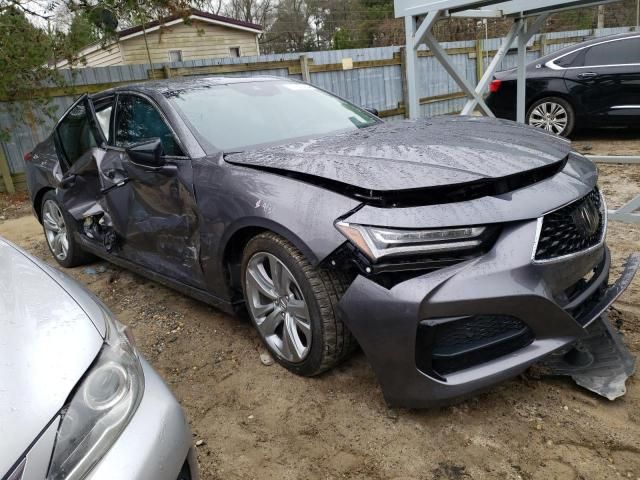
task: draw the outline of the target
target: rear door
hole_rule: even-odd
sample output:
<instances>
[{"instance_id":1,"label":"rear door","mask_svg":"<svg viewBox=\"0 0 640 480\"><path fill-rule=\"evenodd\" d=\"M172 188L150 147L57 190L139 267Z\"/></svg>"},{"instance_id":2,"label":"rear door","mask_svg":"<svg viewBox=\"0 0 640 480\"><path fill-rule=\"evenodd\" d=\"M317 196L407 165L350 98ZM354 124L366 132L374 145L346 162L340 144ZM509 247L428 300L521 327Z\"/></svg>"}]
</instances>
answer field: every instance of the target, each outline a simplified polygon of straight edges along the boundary
<instances>
[{"instance_id":1,"label":"rear door","mask_svg":"<svg viewBox=\"0 0 640 480\"><path fill-rule=\"evenodd\" d=\"M636 124L640 116L640 36L634 37L606 41L583 49L577 57L576 65L567 69L565 79L574 98L584 106L590 122L596 124Z\"/></svg>"},{"instance_id":2,"label":"rear door","mask_svg":"<svg viewBox=\"0 0 640 480\"><path fill-rule=\"evenodd\" d=\"M60 165L60 174L56 175L59 181L57 187L57 196L68 212L77 220L81 221L90 211L94 210L101 197L101 184L98 166L106 152L106 139L97 123L93 107L87 96L83 95L72 106L56 126L54 138Z\"/></svg>"},{"instance_id":3,"label":"rear door","mask_svg":"<svg viewBox=\"0 0 640 480\"><path fill-rule=\"evenodd\" d=\"M126 175L126 187L113 189L112 221L122 236L122 255L145 268L192 286L201 287L203 283L200 265L200 248L198 222L193 184L192 165L178 139L158 105L151 98L133 92L118 94L113 132L112 155L116 155ZM166 165L160 168L147 166L134 162L127 152L127 148L158 137L162 143Z\"/></svg>"}]
</instances>

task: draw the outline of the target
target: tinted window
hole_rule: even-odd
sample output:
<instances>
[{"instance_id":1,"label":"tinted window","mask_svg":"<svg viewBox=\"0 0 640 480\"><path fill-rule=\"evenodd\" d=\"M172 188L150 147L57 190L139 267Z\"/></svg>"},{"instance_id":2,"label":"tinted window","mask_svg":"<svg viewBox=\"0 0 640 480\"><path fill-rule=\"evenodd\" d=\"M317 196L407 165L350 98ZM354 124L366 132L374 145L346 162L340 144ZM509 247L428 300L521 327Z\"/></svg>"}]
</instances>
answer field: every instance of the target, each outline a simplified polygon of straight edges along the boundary
<instances>
[{"instance_id":1,"label":"tinted window","mask_svg":"<svg viewBox=\"0 0 640 480\"><path fill-rule=\"evenodd\" d=\"M183 155L175 140L171 131L156 108L143 98L131 95L121 95L118 99L118 105L115 132L115 142L117 146L126 147L154 138L160 138L166 155L178 156Z\"/></svg>"},{"instance_id":2,"label":"tinted window","mask_svg":"<svg viewBox=\"0 0 640 480\"><path fill-rule=\"evenodd\" d=\"M561 67L566 68L575 67L579 67L584 65L584 61L585 49L570 53L554 61L555 64Z\"/></svg>"},{"instance_id":3,"label":"tinted window","mask_svg":"<svg viewBox=\"0 0 640 480\"><path fill-rule=\"evenodd\" d=\"M307 84L277 80L236 83L207 86L168 94L170 99L202 138L213 147L229 152L253 145L283 142L296 138L320 135L343 130L353 130L377 124L378 120L367 112L343 100Z\"/></svg>"},{"instance_id":4,"label":"tinted window","mask_svg":"<svg viewBox=\"0 0 640 480\"><path fill-rule=\"evenodd\" d=\"M86 152L92 148L97 146L97 142L89 123L88 116L86 109L86 102L84 101L74 107L64 118L59 125L57 131L62 153L70 166L74 163Z\"/></svg>"},{"instance_id":5,"label":"tinted window","mask_svg":"<svg viewBox=\"0 0 640 480\"><path fill-rule=\"evenodd\" d=\"M609 42L593 46L593 47L586 49L584 66L614 65L619 65L636 63L640 63L640 38L633 38L629 39Z\"/></svg>"}]
</instances>

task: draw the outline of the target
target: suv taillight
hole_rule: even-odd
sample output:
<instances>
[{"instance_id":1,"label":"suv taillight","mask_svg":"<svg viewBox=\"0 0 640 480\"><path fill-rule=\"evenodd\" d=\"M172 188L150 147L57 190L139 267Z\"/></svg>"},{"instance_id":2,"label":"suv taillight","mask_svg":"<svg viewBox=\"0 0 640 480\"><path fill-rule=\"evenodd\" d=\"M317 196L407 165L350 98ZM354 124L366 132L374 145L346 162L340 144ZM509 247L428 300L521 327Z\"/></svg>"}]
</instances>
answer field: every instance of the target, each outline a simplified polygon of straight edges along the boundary
<instances>
[{"instance_id":1,"label":"suv taillight","mask_svg":"<svg viewBox=\"0 0 640 480\"><path fill-rule=\"evenodd\" d=\"M29 162L31 161L33 156L32 152L28 152L24 154L24 158L23 156L25 162Z\"/></svg>"},{"instance_id":2,"label":"suv taillight","mask_svg":"<svg viewBox=\"0 0 640 480\"><path fill-rule=\"evenodd\" d=\"M496 79L492 81L490 85L490 89L489 89L491 93L497 93L499 90L503 81Z\"/></svg>"}]
</instances>

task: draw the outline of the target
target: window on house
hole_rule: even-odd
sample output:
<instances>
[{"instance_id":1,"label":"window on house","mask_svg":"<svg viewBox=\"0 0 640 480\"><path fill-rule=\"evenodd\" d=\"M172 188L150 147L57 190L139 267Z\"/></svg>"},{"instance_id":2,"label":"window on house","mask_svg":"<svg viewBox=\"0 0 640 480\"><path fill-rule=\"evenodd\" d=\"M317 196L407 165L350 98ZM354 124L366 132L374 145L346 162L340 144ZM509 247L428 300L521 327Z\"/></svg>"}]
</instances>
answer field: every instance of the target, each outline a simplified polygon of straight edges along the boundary
<instances>
[{"instance_id":1,"label":"window on house","mask_svg":"<svg viewBox=\"0 0 640 480\"><path fill-rule=\"evenodd\" d=\"M233 57L239 57L241 56L240 47L231 47L230 50L230 56Z\"/></svg>"},{"instance_id":2,"label":"window on house","mask_svg":"<svg viewBox=\"0 0 640 480\"><path fill-rule=\"evenodd\" d=\"M170 50L169 53L169 61L172 62L181 62L183 61L182 54L182 50Z\"/></svg>"}]
</instances>

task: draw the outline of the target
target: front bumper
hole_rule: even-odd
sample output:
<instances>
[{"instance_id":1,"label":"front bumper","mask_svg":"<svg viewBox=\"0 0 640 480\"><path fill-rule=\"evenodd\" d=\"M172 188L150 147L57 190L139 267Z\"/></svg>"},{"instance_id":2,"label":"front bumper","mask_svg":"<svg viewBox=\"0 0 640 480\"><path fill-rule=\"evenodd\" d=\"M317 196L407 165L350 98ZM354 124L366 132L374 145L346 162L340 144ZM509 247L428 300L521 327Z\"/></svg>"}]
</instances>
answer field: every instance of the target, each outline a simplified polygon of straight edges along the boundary
<instances>
[{"instance_id":1,"label":"front bumper","mask_svg":"<svg viewBox=\"0 0 640 480\"><path fill-rule=\"evenodd\" d=\"M192 434L180 405L163 381L142 357L141 359L145 378L145 388L144 395L135 414L126 428L109 451L91 471L87 478L93 480L129 479L134 480L198 480L199 473L195 451L192 445Z\"/></svg>"},{"instance_id":2,"label":"front bumper","mask_svg":"<svg viewBox=\"0 0 640 480\"><path fill-rule=\"evenodd\" d=\"M537 263L532 262L532 248L536 234L536 221L527 221L506 227L492 250L482 257L411 279L388 289L362 276L356 278L338 304L341 317L361 345L379 380L385 398L390 405L413 408L445 404L489 388L497 383L516 376L537 361L587 335L586 328L605 311L630 283L638 266L637 258L617 284L607 290L610 256L605 246L555 262ZM517 319L527 325L532 339L520 348L489 360L442 375L429 370L418 358L430 355L419 332L421 327L441 324L461 318L478 316ZM573 299L568 299L565 292L595 269L595 274L584 293Z\"/></svg>"}]
</instances>

